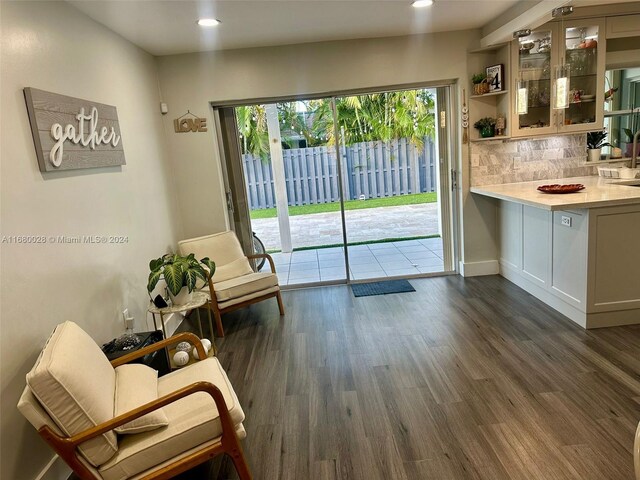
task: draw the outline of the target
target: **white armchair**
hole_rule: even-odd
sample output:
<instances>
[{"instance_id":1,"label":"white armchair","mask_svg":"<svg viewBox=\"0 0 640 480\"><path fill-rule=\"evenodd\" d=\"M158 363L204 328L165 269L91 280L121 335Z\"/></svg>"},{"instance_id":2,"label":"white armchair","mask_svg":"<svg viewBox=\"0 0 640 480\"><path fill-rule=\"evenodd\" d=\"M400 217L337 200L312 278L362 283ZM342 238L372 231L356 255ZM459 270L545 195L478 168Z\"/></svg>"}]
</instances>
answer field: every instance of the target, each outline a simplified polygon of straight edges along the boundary
<instances>
[{"instance_id":1,"label":"white armchair","mask_svg":"<svg viewBox=\"0 0 640 480\"><path fill-rule=\"evenodd\" d=\"M209 307L213 312L219 337L224 335L221 314L228 312L274 297L277 299L280 315L284 315L284 308L274 262L269 254L257 254L245 256L241 246L234 232L225 232L179 241L179 254L184 255L194 253L197 258L208 257L216 263L216 270L208 286L203 289L209 296ZM272 272L254 272L249 259L267 258Z\"/></svg>"},{"instance_id":2,"label":"white armchair","mask_svg":"<svg viewBox=\"0 0 640 480\"><path fill-rule=\"evenodd\" d=\"M66 322L56 327L33 368L27 375L27 385L18 403L18 408L49 445L82 480L168 479L219 454L229 454L242 480L252 479L238 439L246 436L243 426L244 414L225 372L214 356L159 378L154 370L144 365L125 365L130 361L171 344L185 340L195 344L201 359L206 357L202 344L194 334L186 333L180 334L109 362L96 343L74 322ZM118 410L119 405L130 405L131 409Z\"/></svg>"}]
</instances>

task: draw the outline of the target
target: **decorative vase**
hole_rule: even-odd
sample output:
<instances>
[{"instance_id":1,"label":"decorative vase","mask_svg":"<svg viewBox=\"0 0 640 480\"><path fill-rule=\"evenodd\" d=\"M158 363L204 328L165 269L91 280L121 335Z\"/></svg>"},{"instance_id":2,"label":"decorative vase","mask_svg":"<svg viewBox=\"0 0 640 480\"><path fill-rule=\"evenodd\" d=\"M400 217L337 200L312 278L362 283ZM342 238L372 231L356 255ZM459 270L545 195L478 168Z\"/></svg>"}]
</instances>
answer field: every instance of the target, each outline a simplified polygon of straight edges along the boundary
<instances>
[{"instance_id":1,"label":"decorative vase","mask_svg":"<svg viewBox=\"0 0 640 480\"><path fill-rule=\"evenodd\" d=\"M588 156L588 161L591 162L596 162L600 160L601 156L601 148L598 148L594 149L589 149L587 150Z\"/></svg>"},{"instance_id":2,"label":"decorative vase","mask_svg":"<svg viewBox=\"0 0 640 480\"><path fill-rule=\"evenodd\" d=\"M487 138L494 137L495 135L495 127L493 126L486 126L480 129L480 136L483 138Z\"/></svg>"},{"instance_id":3,"label":"decorative vase","mask_svg":"<svg viewBox=\"0 0 640 480\"><path fill-rule=\"evenodd\" d=\"M177 295L173 295L170 290L169 292L170 298L171 296L172 304L175 306L183 305L188 303L192 300L193 292L189 292L188 288L184 285Z\"/></svg>"}]
</instances>

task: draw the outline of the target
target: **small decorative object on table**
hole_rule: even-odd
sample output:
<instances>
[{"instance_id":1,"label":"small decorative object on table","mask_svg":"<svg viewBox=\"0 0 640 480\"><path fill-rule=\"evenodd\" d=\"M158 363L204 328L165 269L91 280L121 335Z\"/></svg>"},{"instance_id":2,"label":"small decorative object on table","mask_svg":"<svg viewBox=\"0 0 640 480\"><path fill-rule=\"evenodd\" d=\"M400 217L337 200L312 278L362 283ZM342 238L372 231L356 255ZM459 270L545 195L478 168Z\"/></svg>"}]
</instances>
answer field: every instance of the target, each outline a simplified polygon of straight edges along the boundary
<instances>
[{"instance_id":1,"label":"small decorative object on table","mask_svg":"<svg viewBox=\"0 0 640 480\"><path fill-rule=\"evenodd\" d=\"M185 341L177 344L176 349L176 351L180 351L187 352L191 351L192 347L190 343Z\"/></svg>"},{"instance_id":2,"label":"small decorative object on table","mask_svg":"<svg viewBox=\"0 0 640 480\"><path fill-rule=\"evenodd\" d=\"M149 265L150 269L147 288L149 293L153 291L162 276L166 282L173 305L177 306L191 302L193 292L199 279L202 283L202 286L206 285L215 271L215 263L206 257L199 261L195 259L195 254L190 254L185 257L175 254L167 254L157 259L151 260Z\"/></svg>"},{"instance_id":3,"label":"small decorative object on table","mask_svg":"<svg viewBox=\"0 0 640 480\"><path fill-rule=\"evenodd\" d=\"M611 146L611 144L605 141L607 134L605 131L596 131L592 132L587 132L587 145L588 161L593 162L600 160L602 147L607 146Z\"/></svg>"},{"instance_id":4,"label":"small decorative object on table","mask_svg":"<svg viewBox=\"0 0 640 480\"><path fill-rule=\"evenodd\" d=\"M544 193L553 194L561 194L574 193L583 190L585 187L581 184L567 184L563 185L557 184L551 185L542 185L536 189Z\"/></svg>"},{"instance_id":5,"label":"small decorative object on table","mask_svg":"<svg viewBox=\"0 0 640 480\"><path fill-rule=\"evenodd\" d=\"M181 367L185 365L189 362L189 353L186 351L176 351L173 357L173 361L176 366Z\"/></svg>"},{"instance_id":6,"label":"small decorative object on table","mask_svg":"<svg viewBox=\"0 0 640 480\"><path fill-rule=\"evenodd\" d=\"M205 338L201 339L202 346L203 346L207 355L208 355L209 352L212 346L211 342L208 339ZM197 350L198 349L194 346L192 353L194 359L199 360L199 356Z\"/></svg>"},{"instance_id":7,"label":"small decorative object on table","mask_svg":"<svg viewBox=\"0 0 640 480\"><path fill-rule=\"evenodd\" d=\"M473 91L474 95L481 95L489 93L489 85L487 82L487 78L486 74L482 73L472 75Z\"/></svg>"},{"instance_id":8,"label":"small decorative object on table","mask_svg":"<svg viewBox=\"0 0 640 480\"><path fill-rule=\"evenodd\" d=\"M494 137L495 133L496 119L491 117L485 117L480 119L474 123L474 127L478 130L482 138L487 138Z\"/></svg>"}]
</instances>

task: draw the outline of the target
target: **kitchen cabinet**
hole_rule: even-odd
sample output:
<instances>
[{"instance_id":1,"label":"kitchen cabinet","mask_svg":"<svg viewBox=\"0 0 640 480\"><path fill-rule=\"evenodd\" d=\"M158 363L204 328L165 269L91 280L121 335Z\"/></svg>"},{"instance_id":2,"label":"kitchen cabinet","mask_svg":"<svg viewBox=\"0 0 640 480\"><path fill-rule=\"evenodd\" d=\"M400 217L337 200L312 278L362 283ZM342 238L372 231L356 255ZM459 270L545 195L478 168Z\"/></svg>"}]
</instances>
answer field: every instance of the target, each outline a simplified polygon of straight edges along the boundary
<instances>
[{"instance_id":1,"label":"kitchen cabinet","mask_svg":"<svg viewBox=\"0 0 640 480\"><path fill-rule=\"evenodd\" d=\"M529 35L513 41L512 50L512 66L514 80L513 111L511 125L511 137L583 132L602 129L604 120L604 85L606 42L604 35L604 19L590 19L580 21L550 22L535 30ZM563 86L558 82L566 82L563 89L568 100L568 108L553 108L557 103L554 96L556 85ZM567 80L555 78L555 68L562 63L568 64L570 73Z\"/></svg>"},{"instance_id":2,"label":"kitchen cabinet","mask_svg":"<svg viewBox=\"0 0 640 480\"><path fill-rule=\"evenodd\" d=\"M608 17L606 20L606 36L608 39L640 36L640 14L634 15L624 15Z\"/></svg>"}]
</instances>

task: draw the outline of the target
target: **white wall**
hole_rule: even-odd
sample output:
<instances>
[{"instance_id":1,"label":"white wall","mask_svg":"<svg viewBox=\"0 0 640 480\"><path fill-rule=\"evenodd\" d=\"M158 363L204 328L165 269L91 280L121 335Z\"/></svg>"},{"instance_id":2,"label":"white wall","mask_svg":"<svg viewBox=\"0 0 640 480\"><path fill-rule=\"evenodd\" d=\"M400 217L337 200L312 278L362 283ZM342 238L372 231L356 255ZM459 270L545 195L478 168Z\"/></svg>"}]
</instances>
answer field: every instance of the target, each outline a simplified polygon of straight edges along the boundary
<instances>
[{"instance_id":1,"label":"white wall","mask_svg":"<svg viewBox=\"0 0 640 480\"><path fill-rule=\"evenodd\" d=\"M25 378L44 342L56 324L66 320L75 320L99 342L105 342L122 332L121 311L126 305L136 318L139 327L145 327L145 313L148 300L145 287L149 259L160 255L172 247L180 236L174 185L171 180L161 120L155 59L63 2L2 2L1 7L1 200L1 235L124 235L130 237L128 243L120 245L1 245L1 434L1 478L8 480L34 479L54 454L16 410L16 404L25 382ZM127 164L122 167L63 172L43 175L38 168L22 89L28 86L117 106Z\"/></svg>"},{"instance_id":2,"label":"white wall","mask_svg":"<svg viewBox=\"0 0 640 480\"><path fill-rule=\"evenodd\" d=\"M158 64L162 95L171 112L164 120L171 160L175 168L185 235L196 236L225 229L227 224L217 146L215 134L173 134L172 120L189 110L212 121L209 102L323 93L343 90L460 79L460 85L468 86L467 50L478 47L479 31L459 31L426 35L328 42L159 57ZM493 238L495 227L495 205L468 194L468 177L463 180L463 208L465 232L463 242L465 262L495 261L497 254ZM469 174L466 146L457 161L465 174ZM188 188L196 180L198 188Z\"/></svg>"}]
</instances>

